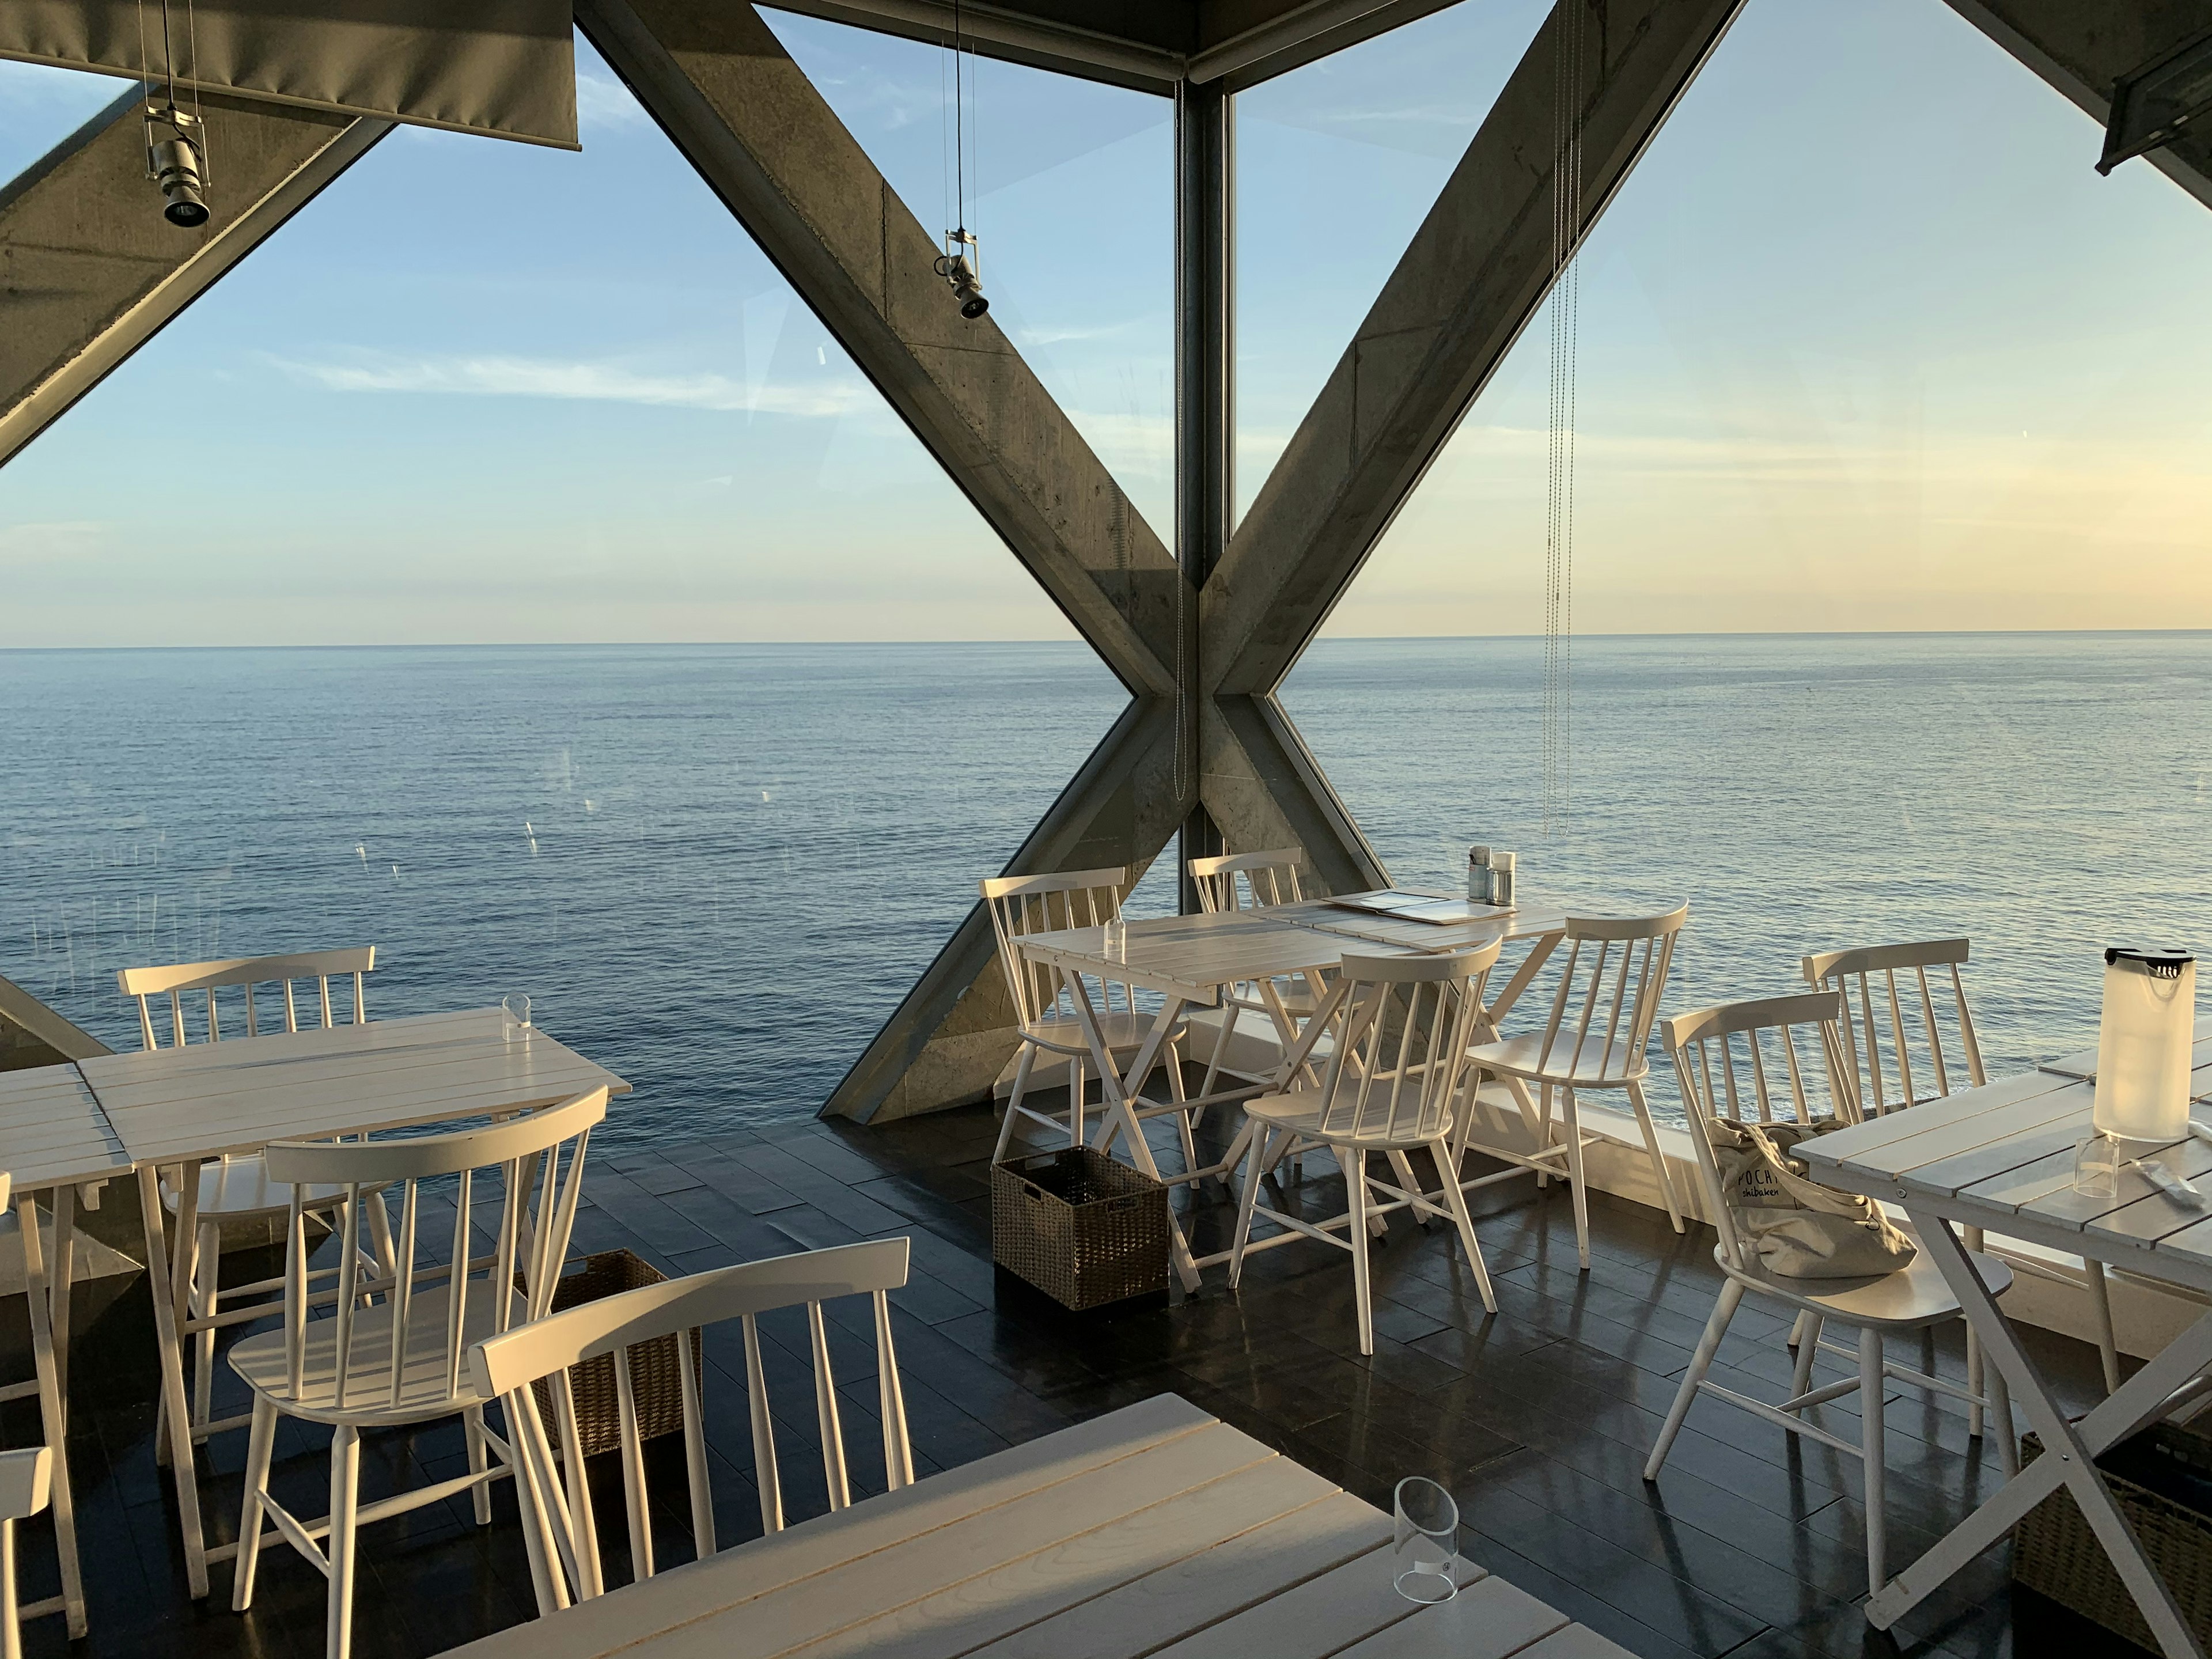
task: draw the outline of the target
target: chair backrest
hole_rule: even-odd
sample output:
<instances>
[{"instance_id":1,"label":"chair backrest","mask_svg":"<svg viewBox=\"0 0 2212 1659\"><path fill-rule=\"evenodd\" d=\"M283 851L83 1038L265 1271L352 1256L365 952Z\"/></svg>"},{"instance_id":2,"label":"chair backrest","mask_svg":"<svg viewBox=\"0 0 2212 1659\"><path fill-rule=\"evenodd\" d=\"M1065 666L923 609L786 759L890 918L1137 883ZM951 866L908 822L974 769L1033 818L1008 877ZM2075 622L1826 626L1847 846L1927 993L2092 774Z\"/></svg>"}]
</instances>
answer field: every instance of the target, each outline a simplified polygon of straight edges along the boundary
<instances>
[{"instance_id":1,"label":"chair backrest","mask_svg":"<svg viewBox=\"0 0 2212 1659\"><path fill-rule=\"evenodd\" d=\"M38 1446L0 1453L0 1522L12 1522L42 1511L48 1501L52 1457L50 1447Z\"/></svg>"},{"instance_id":2,"label":"chair backrest","mask_svg":"<svg viewBox=\"0 0 2212 1659\"><path fill-rule=\"evenodd\" d=\"M1264 908L1303 899L1300 871L1305 862L1303 849L1296 847L1267 851L1192 859L1186 865L1204 914Z\"/></svg>"},{"instance_id":3,"label":"chair backrest","mask_svg":"<svg viewBox=\"0 0 2212 1659\"><path fill-rule=\"evenodd\" d=\"M833 1511L850 1504L850 1482L823 1304L843 1297L871 1297L886 1491L897 1491L914 1480L912 1455L886 1294L908 1282L909 1242L896 1237L810 1251L708 1271L582 1304L477 1343L469 1357L479 1391L504 1399L507 1422L519 1443L525 1521L549 1538L579 1599L601 1594L604 1585L578 1435L568 1368L605 1354L613 1356L630 1554L637 1578L652 1577L653 1555L639 1423L629 1380L633 1352L643 1345L680 1333L681 1407L696 1553L702 1559L716 1551L698 1357L704 1350L704 1328L734 1319L741 1323L755 1468L763 1530L774 1534L785 1525L777 1452L763 1357L762 1316L804 1307L828 1498ZM553 1449L531 1386L550 1378L567 1490L555 1471Z\"/></svg>"},{"instance_id":4,"label":"chair backrest","mask_svg":"<svg viewBox=\"0 0 2212 1659\"><path fill-rule=\"evenodd\" d=\"M1564 927L1569 953L1547 1019L1540 1059L1544 1068L1595 1080L1614 1081L1643 1075L1647 1067L1645 1054L1677 938L1687 918L1687 904L1663 915L1633 918L1569 917Z\"/></svg>"},{"instance_id":5,"label":"chair backrest","mask_svg":"<svg viewBox=\"0 0 2212 1659\"><path fill-rule=\"evenodd\" d=\"M1309 1037L1326 1027L1334 1046L1321 1082L1322 1104L1316 1133L1320 1138L1380 1137L1404 1142L1428 1141L1449 1131L1455 1099L1470 1067L1468 1054L1488 973L1500 952L1502 939L1474 949L1445 954L1396 957L1345 955L1329 998L1309 1028Z\"/></svg>"},{"instance_id":6,"label":"chair backrest","mask_svg":"<svg viewBox=\"0 0 2212 1659\"><path fill-rule=\"evenodd\" d=\"M1048 1015L1059 1003L1063 981L1058 970L1025 961L1014 941L1031 934L1101 925L1117 919L1128 872L1125 867L1030 876L986 878L978 884L992 920L1002 968L1020 1020L1026 1024Z\"/></svg>"},{"instance_id":7,"label":"chair backrest","mask_svg":"<svg viewBox=\"0 0 2212 1659\"><path fill-rule=\"evenodd\" d=\"M1944 1018L1939 993L1930 989L1929 969L1949 988L1948 1020L1966 1067L1960 1086L1981 1086L1986 1079L1960 969L1969 957L1970 940L1955 939L1830 951L1804 957L1801 969L1808 984L1842 993L1845 1049L1866 1110L1873 1116L1949 1095L1954 1075L1945 1054ZM1918 996L1899 998L1899 971L1908 972Z\"/></svg>"},{"instance_id":8,"label":"chair backrest","mask_svg":"<svg viewBox=\"0 0 2212 1659\"><path fill-rule=\"evenodd\" d=\"M1711 1125L1716 1116L1743 1121L1808 1123L1824 1116L1852 1124L1861 1118L1852 1075L1844 1051L1842 998L1835 991L1816 991L1721 1005L1662 1021L1662 1038L1673 1057L1711 1218L1730 1261L1746 1268L1756 1265L1735 1232L1724 1199Z\"/></svg>"},{"instance_id":9,"label":"chair backrest","mask_svg":"<svg viewBox=\"0 0 2212 1659\"><path fill-rule=\"evenodd\" d=\"M137 1000L144 1048L160 1048L153 1013L154 999L167 995L173 1046L183 1047L187 1039L183 993L204 992L204 1041L221 1040L217 989L242 987L246 1036L258 1035L254 986L281 986L284 1030L295 1032L300 1027L294 983L310 979L317 981L319 1024L327 1029L334 1024L330 980L349 975L353 982L353 1022L366 1023L364 976L374 968L375 946L249 958L118 969L117 979L120 992Z\"/></svg>"},{"instance_id":10,"label":"chair backrest","mask_svg":"<svg viewBox=\"0 0 2212 1659\"><path fill-rule=\"evenodd\" d=\"M283 1309L290 1398L322 1407L429 1407L454 1399L469 1343L548 1312L573 1230L590 1130L605 1117L609 1091L604 1085L550 1108L454 1132L355 1141L278 1141L264 1152L270 1179L293 1185ZM310 1297L305 1200L310 1185L339 1186L346 1194L337 1287ZM361 1278L362 1193L396 1184L403 1188L391 1277ZM313 1308L335 1304L337 1365L331 1376L304 1375L307 1330ZM392 1340L375 1352L356 1352L356 1310L369 1293L387 1296L392 1330L420 1339ZM490 1208L495 1178L497 1210L489 1254L472 1253L479 1208ZM423 1226L424 1184L441 1183L432 1202L453 1206L451 1227ZM416 1312L416 1291L443 1280L444 1309ZM432 1317L441 1321L441 1332L419 1328ZM518 1273L523 1283L520 1310L516 1306Z\"/></svg>"}]
</instances>

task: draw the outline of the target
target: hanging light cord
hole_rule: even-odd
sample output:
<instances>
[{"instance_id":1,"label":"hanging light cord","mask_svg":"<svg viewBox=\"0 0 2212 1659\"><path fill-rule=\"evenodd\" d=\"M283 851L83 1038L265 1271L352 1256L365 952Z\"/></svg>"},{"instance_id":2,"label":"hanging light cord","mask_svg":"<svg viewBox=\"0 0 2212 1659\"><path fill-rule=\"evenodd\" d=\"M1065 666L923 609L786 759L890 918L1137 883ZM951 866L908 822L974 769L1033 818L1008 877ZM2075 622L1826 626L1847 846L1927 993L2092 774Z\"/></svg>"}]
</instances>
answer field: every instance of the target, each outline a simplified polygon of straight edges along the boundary
<instances>
[{"instance_id":1,"label":"hanging light cord","mask_svg":"<svg viewBox=\"0 0 2212 1659\"><path fill-rule=\"evenodd\" d=\"M1582 223L1583 172L1581 118L1584 39L1583 0L1559 0L1554 16L1555 163L1553 178L1545 599L1546 604L1542 699L1542 818L1546 839L1565 833L1571 807L1571 681L1578 327L1577 241Z\"/></svg>"}]
</instances>

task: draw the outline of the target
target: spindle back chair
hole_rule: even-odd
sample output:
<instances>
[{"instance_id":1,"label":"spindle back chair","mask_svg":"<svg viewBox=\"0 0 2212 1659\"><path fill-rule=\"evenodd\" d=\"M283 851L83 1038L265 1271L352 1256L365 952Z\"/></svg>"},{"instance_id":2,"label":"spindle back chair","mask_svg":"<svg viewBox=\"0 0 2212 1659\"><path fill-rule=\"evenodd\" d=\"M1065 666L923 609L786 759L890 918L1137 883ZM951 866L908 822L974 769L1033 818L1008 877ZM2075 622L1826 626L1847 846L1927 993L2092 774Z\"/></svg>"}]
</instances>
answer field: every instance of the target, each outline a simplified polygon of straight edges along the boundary
<instances>
[{"instance_id":1,"label":"spindle back chair","mask_svg":"<svg viewBox=\"0 0 2212 1659\"><path fill-rule=\"evenodd\" d=\"M327 1659L344 1659L349 1649L362 1431L464 1418L471 1472L375 1503L369 1518L382 1519L471 1490L479 1526L489 1522L489 1481L514 1472L513 1422L504 1441L490 1433L467 1352L476 1342L549 1313L575 1218L590 1133L605 1114L609 1091L603 1086L543 1110L451 1132L356 1141L277 1141L266 1149L272 1177L295 1188L329 1183L346 1194L337 1295L327 1316L313 1317L323 1299L308 1294L307 1203L295 1200L289 1217L283 1326L236 1344L228 1359L254 1395L234 1598L237 1611L250 1606L264 1520L329 1577ZM326 1549L317 1546L318 1524L295 1517L270 1495L267 1480L279 1415L334 1425ZM362 1192L380 1182L401 1192L393 1271L364 1279L359 1236ZM550 1569L535 1535L525 1536L543 1598ZM478 1249L479 1228L490 1220L490 1249ZM435 1212L451 1205L450 1226L438 1225Z\"/></svg>"},{"instance_id":2,"label":"spindle back chair","mask_svg":"<svg viewBox=\"0 0 2212 1659\"><path fill-rule=\"evenodd\" d=\"M187 1046L189 1014L197 1015L201 1042L223 1041L218 990L241 992L245 1036L262 1036L264 1015L272 1021L280 1011L282 1030L296 1033L302 1025L298 983L313 982L306 1024L327 1030L337 1024L331 981L351 978L350 1024L366 1024L365 977L376 968L374 945L256 957L124 969L116 975L119 989L137 1000L144 1049L161 1049L161 1030L167 1026L172 1048ZM211 1413L217 1330L249 1322L272 1311L281 1279L226 1287L220 1282L222 1224L275 1221L289 1209L293 1195L271 1183L258 1151L228 1153L200 1168L189 1237L179 1242L185 1300L178 1315L196 1357L190 1416L194 1443L248 1424L243 1414L216 1420ZM388 1260L388 1229L380 1200L372 1198L369 1219L380 1260ZM336 1206L339 1196L325 1189L312 1195L311 1206L319 1215ZM183 1213L182 1195L164 1183L163 1200L173 1213ZM257 985L281 1001L281 1009L257 1007ZM165 998L167 1018L156 1020L156 1009ZM186 1004L186 993L204 994L202 1001Z\"/></svg>"},{"instance_id":3,"label":"spindle back chair","mask_svg":"<svg viewBox=\"0 0 2212 1659\"><path fill-rule=\"evenodd\" d=\"M1456 1224L1487 1310L1497 1310L1491 1285L1456 1174L1464 1142L1462 1093L1472 1073L1469 1049L1489 971L1501 951L1502 939L1471 950L1406 957L1345 955L1325 1005L1315 1018L1333 1044L1317 1087L1297 1087L1248 1102L1244 1109L1253 1129L1229 1279L1234 1288L1248 1254L1304 1236L1347 1249L1352 1256L1361 1352L1374 1352L1368 1257L1370 1223L1402 1208ZM1343 1215L1320 1224L1260 1202L1262 1182L1279 1160L1304 1144L1328 1146L1344 1175L1348 1207ZM1442 1192L1431 1194L1417 1180L1408 1153L1426 1150L1436 1165ZM1285 1231L1255 1245L1249 1238L1252 1224L1262 1213ZM1368 1155L1382 1153L1398 1180L1395 1185L1368 1175ZM1321 1033L1309 1029L1299 1047L1309 1050Z\"/></svg>"},{"instance_id":4,"label":"spindle back chair","mask_svg":"<svg viewBox=\"0 0 2212 1659\"><path fill-rule=\"evenodd\" d=\"M188 1042L185 993L202 993L204 1000L192 1010L201 1016L202 1041L222 1041L218 990L241 989L246 1036L260 1035L254 987L274 987L282 999L283 1030L296 1032L301 1027L295 983L313 980L317 990L310 1021L329 1030L335 1023L331 981L349 977L352 981L352 1024L366 1024L365 976L375 968L375 946L369 946L247 958L123 969L116 974L119 990L137 1002L143 1047L149 1051L161 1047L153 1009L157 1000L166 996L172 1047L182 1047Z\"/></svg>"},{"instance_id":5,"label":"spindle back chair","mask_svg":"<svg viewBox=\"0 0 2212 1659\"><path fill-rule=\"evenodd\" d=\"M1589 1267L1589 1228L1583 1157L1586 1146L1602 1138L1581 1126L1579 1091L1619 1088L1627 1094L1641 1131L1655 1182L1675 1231L1684 1231L1681 1211L1644 1091L1651 1031L1688 908L1686 904L1665 914L1631 918L1568 917L1562 934L1568 949L1543 1030L1480 1045L1473 1053L1482 1072L1506 1083L1528 1132L1533 1149L1485 1145L1480 1149L1511 1167L1468 1182L1470 1187L1533 1171L1541 1184L1565 1178L1571 1192L1581 1269ZM1553 1094L1559 1096L1560 1138L1553 1127ZM1539 1099L1530 1099L1529 1084L1538 1085Z\"/></svg>"},{"instance_id":6,"label":"spindle back chair","mask_svg":"<svg viewBox=\"0 0 2212 1659\"><path fill-rule=\"evenodd\" d=\"M1273 850L1191 859L1186 865L1204 914L1261 908L1304 899L1299 872L1305 862L1303 848L1294 847Z\"/></svg>"},{"instance_id":7,"label":"spindle back chair","mask_svg":"<svg viewBox=\"0 0 2212 1659\"><path fill-rule=\"evenodd\" d=\"M780 1532L787 1522L758 1320L781 1309L805 1308L828 1502L833 1512L851 1503L851 1482L823 1304L842 1297L866 1296L872 1300L885 1490L896 1492L914 1480L913 1459L886 1294L908 1282L909 1241L898 1237L814 1250L703 1272L580 1305L477 1343L469 1358L480 1395L500 1398L520 1457L518 1491L525 1525L560 1565L540 1599L541 1614L601 1594L605 1588L588 1484L578 1477L584 1462L570 1383L570 1367L611 1355L617 1390L621 1462L630 1558L635 1579L654 1576L655 1559L640 1424L630 1377L633 1350L672 1335L679 1337L682 1421L695 1556L702 1560L717 1550L698 1356L705 1327L736 1319L742 1328L755 1472L763 1532ZM556 1425L550 1437L531 1385L549 1379ZM567 1481L556 1474L556 1454Z\"/></svg>"},{"instance_id":8,"label":"spindle back chair","mask_svg":"<svg viewBox=\"0 0 2212 1659\"><path fill-rule=\"evenodd\" d=\"M44 1510L49 1500L53 1453L49 1447L40 1446L0 1453L0 1659L21 1659L21 1607L17 1589L15 1523Z\"/></svg>"},{"instance_id":9,"label":"spindle back chair","mask_svg":"<svg viewBox=\"0 0 2212 1659\"><path fill-rule=\"evenodd\" d=\"M1989 1395L1886 1359L1886 1337L1918 1333L1963 1316L1936 1265L1923 1255L1879 1278L1827 1279L1784 1277L1763 1267L1755 1243L1741 1233L1729 1204L1716 1139L1716 1119L1765 1124L1860 1121L1860 1104L1843 1032L1843 997L1835 990L1818 990L1711 1007L1664 1020L1662 1036L1674 1061L1707 1206L1719 1236L1714 1255L1726 1279L1644 1471L1644 1479L1656 1481L1691 1406L1704 1393L1795 1434L1862 1459L1869 1591L1879 1591L1887 1580L1883 1401L1892 1380L1967 1401L1976 1413L1987 1402L2008 1425L2009 1410L2000 1380L1992 1374ZM1813 1322L1813 1337L1801 1346L1790 1397L1775 1403L1713 1382L1708 1374L1718 1347L1747 1293L1771 1298ZM1860 1397L1861 1434L1856 1443L1807 1418L1807 1412L1854 1392ZM1813 1389L1812 1369L1815 1349L1855 1360L1856 1374ZM2001 1262L1978 1256L1977 1267L1994 1295L2008 1290L2012 1276ZM1818 1340L1823 1321L1853 1328L1857 1340L1851 1347Z\"/></svg>"},{"instance_id":10,"label":"spindle back chair","mask_svg":"<svg viewBox=\"0 0 2212 1659\"><path fill-rule=\"evenodd\" d=\"M1970 957L1970 939L1959 938L1830 951L1804 956L1800 969L1808 984L1842 994L1844 1040L1867 1115L1876 1116L1947 1097L1959 1088L1983 1086L1988 1081L1961 970ZM2018 1270L2087 1295L2108 1393L2119 1386L2118 1355L2104 1263L2081 1257L2078 1267L2057 1267L2022 1253ZM1969 1328L1969 1385L1978 1386L1984 1367L1978 1337ZM1970 1249L1984 1248L1984 1231L1972 1228L1965 1237ZM1947 1057L1946 1032L1955 1039L1955 1049Z\"/></svg>"},{"instance_id":11,"label":"spindle back chair","mask_svg":"<svg viewBox=\"0 0 2212 1659\"><path fill-rule=\"evenodd\" d=\"M1051 1128L1066 1128L1071 1146L1083 1142L1090 1050L1064 970L1026 958L1018 941L1034 934L1105 925L1121 920L1121 902L1131 880L1127 868L1101 868L1085 871L982 879L979 889L991 919L1003 973L1017 1013L1020 1049L1012 1091L994 1158L1006 1158L1018 1119L1025 1118ZM1138 1011L1131 986L1103 975L1099 995L1091 1002L1109 1055L1118 1064L1142 1047L1150 1021ZM1066 1061L1069 1102L1064 1119L1024 1104L1033 1066L1041 1054ZM1141 1117L1179 1110L1183 1096L1181 1061L1183 1027L1179 1024L1161 1051L1175 1105L1138 1114ZM1188 1121L1178 1115L1188 1167L1196 1167Z\"/></svg>"}]
</instances>

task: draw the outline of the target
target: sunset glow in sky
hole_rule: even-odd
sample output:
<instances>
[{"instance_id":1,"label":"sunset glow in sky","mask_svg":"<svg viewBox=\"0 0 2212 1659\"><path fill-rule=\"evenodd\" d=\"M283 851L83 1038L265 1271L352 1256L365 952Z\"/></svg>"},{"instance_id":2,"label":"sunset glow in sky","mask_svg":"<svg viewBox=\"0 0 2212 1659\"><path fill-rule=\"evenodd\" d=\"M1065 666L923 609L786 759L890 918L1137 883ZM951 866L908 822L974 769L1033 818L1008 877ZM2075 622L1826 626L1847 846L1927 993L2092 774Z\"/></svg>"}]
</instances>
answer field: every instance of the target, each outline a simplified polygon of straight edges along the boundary
<instances>
[{"instance_id":1,"label":"sunset glow in sky","mask_svg":"<svg viewBox=\"0 0 2212 1659\"><path fill-rule=\"evenodd\" d=\"M581 155L409 129L387 140L0 474L0 645L1066 637L1066 625L602 63L579 44ZM2141 161L2099 178L2097 126L1936 0L1754 0L1601 222L1583 258L1575 623L1583 632L2212 627L2211 214ZM1468 0L1239 99L1239 499L1252 496L1546 11L1534 0ZM986 62L978 97L984 273L997 317L1156 528L1171 531L1171 137L1165 101ZM1540 321L1523 337L1330 623L1339 635L1521 634L1541 628L1547 338ZM928 228L945 215L944 56L935 49L771 12L771 23ZM0 177L18 171L124 89L111 79L0 64Z\"/></svg>"}]
</instances>

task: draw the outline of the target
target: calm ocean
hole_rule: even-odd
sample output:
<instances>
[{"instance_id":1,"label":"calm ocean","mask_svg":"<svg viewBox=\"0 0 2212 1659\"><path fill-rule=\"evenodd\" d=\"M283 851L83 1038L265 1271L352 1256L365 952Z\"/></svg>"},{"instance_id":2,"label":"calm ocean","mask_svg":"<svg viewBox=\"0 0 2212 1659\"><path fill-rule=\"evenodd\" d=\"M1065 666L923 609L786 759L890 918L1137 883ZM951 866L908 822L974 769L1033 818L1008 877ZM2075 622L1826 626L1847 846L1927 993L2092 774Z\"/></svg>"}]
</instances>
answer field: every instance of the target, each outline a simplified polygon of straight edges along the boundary
<instances>
[{"instance_id":1,"label":"calm ocean","mask_svg":"<svg viewBox=\"0 0 2212 1659\"><path fill-rule=\"evenodd\" d=\"M393 1016L532 995L545 1027L638 1085L617 1139L708 1132L717 1122L811 1114L1112 720L1121 695L1079 644L1 652L0 969L109 1042L136 1045L136 1017L112 988L115 967L374 941L371 1013ZM1992 1071L2094 1042L2102 945L2118 940L2212 946L2206 771L2212 767L2212 635L1608 637L1574 642L1571 826L1549 842L1540 833L1540 640L1324 641L1296 670L1283 700L1401 883L1455 883L1470 839L1520 849L1523 887L1595 909L1692 904L1668 1006L1789 988L1806 950L1964 933L1974 940L1968 981ZM1172 903L1164 866L1144 884L1143 909Z\"/></svg>"}]
</instances>

